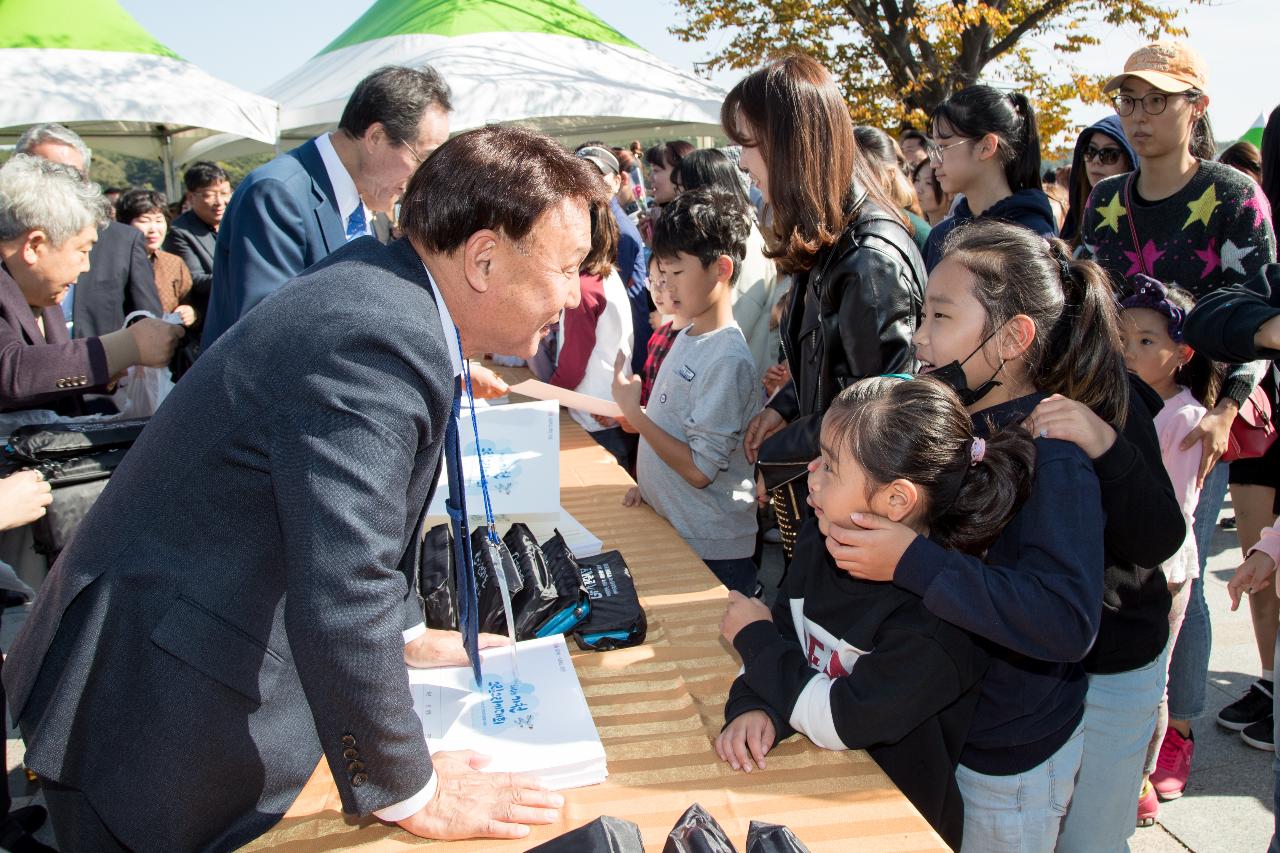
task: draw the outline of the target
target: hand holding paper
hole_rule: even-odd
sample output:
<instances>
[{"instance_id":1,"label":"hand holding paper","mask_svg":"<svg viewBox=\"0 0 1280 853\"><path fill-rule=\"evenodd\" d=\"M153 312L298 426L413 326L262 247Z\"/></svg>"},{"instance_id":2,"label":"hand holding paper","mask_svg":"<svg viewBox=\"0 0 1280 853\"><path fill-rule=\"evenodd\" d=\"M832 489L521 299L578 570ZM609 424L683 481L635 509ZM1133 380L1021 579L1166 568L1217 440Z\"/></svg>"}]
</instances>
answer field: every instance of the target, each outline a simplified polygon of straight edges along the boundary
<instances>
[{"instance_id":1,"label":"hand holding paper","mask_svg":"<svg viewBox=\"0 0 1280 853\"><path fill-rule=\"evenodd\" d=\"M627 368L628 358L624 352L620 351L615 360L615 374L612 387L612 391L614 399L624 416L631 418L641 409L640 401L642 389L642 381L638 375L629 374Z\"/></svg>"}]
</instances>

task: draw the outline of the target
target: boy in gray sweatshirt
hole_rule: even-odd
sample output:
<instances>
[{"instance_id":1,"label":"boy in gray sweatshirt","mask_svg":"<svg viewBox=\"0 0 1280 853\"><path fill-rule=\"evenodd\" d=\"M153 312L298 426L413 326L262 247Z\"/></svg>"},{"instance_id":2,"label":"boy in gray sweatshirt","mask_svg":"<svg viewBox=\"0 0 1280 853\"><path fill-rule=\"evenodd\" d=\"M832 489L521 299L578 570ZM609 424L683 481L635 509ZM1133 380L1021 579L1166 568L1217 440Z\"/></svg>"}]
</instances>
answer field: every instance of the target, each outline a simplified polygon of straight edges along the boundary
<instances>
[{"instance_id":1,"label":"boy in gray sweatshirt","mask_svg":"<svg viewBox=\"0 0 1280 853\"><path fill-rule=\"evenodd\" d=\"M761 391L751 352L732 315L732 292L746 249L748 226L741 200L722 190L706 187L684 193L665 209L655 228L653 246L675 314L690 323L676 338L655 380L646 408L640 406L641 377L625 375L626 364L618 362L612 393L630 427L641 434L637 463L637 489L628 494L626 504L633 505L643 499L672 524L726 587L749 594L754 590L757 568L752 559L757 531L753 473L740 444L748 423L761 407Z\"/></svg>"}]
</instances>

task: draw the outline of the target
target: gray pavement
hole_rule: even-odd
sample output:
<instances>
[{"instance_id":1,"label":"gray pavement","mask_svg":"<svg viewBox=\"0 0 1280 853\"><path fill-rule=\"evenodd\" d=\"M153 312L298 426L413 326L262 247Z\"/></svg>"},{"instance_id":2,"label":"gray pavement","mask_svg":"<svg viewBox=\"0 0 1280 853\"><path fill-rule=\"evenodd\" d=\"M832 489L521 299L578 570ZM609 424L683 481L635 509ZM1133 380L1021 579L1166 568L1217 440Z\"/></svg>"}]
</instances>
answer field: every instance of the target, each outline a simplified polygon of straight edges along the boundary
<instances>
[{"instance_id":1,"label":"gray pavement","mask_svg":"<svg viewBox=\"0 0 1280 853\"><path fill-rule=\"evenodd\" d=\"M1230 613L1226 585L1240 556L1233 533L1217 529L1211 552L1205 588L1213 627L1213 646L1208 677L1209 696L1206 716L1194 725L1197 746L1188 790L1182 798L1162 805L1156 826L1137 830L1130 843L1134 853L1264 853L1272 833L1272 755L1244 745L1237 733L1224 730L1212 719L1219 709L1241 695L1258 672L1258 657L1248 613L1243 605L1239 612ZM21 766L23 743L11 727L7 743L8 780L15 807L42 801L38 792L27 780ZM761 580L775 589L781 570L781 548L767 546ZM22 609L6 610L0 630L0 648L7 648L26 614ZM50 846L55 842L47 825L36 836ZM1222 515L1232 515L1229 500Z\"/></svg>"}]
</instances>

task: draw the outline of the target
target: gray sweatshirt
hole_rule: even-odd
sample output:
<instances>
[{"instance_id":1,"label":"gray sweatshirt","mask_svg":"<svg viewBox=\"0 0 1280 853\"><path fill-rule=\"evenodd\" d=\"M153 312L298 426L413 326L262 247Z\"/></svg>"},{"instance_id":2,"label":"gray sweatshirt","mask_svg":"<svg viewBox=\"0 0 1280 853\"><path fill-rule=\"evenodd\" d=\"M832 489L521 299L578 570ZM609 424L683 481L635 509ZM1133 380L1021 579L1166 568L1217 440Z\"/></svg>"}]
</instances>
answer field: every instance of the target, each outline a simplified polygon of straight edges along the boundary
<instances>
[{"instance_id":1,"label":"gray sweatshirt","mask_svg":"<svg viewBox=\"0 0 1280 853\"><path fill-rule=\"evenodd\" d=\"M647 441L641 438L637 463L637 480L644 500L667 519L703 560L747 558L755 551L756 511L752 466L747 462L741 444L748 423L761 407L761 388L752 355L739 328L735 325L693 337L685 330L678 335L658 372L645 412L657 426L690 447L696 467L712 481L706 488L696 489L659 457Z\"/></svg>"}]
</instances>

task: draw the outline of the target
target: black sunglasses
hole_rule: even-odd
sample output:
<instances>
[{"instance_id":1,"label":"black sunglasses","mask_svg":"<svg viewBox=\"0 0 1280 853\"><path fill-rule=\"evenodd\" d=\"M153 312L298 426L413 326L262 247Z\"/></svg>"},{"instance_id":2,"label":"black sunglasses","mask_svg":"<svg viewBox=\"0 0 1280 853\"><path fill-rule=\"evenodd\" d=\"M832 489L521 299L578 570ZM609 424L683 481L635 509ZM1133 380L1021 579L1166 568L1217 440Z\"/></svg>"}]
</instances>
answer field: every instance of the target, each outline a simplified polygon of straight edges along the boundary
<instances>
[{"instance_id":1,"label":"black sunglasses","mask_svg":"<svg viewBox=\"0 0 1280 853\"><path fill-rule=\"evenodd\" d=\"M1114 165L1118 163L1123 152L1121 148L1109 146L1100 148L1089 143L1084 152L1084 158L1086 162L1090 162L1096 159L1103 165L1108 166Z\"/></svg>"}]
</instances>

